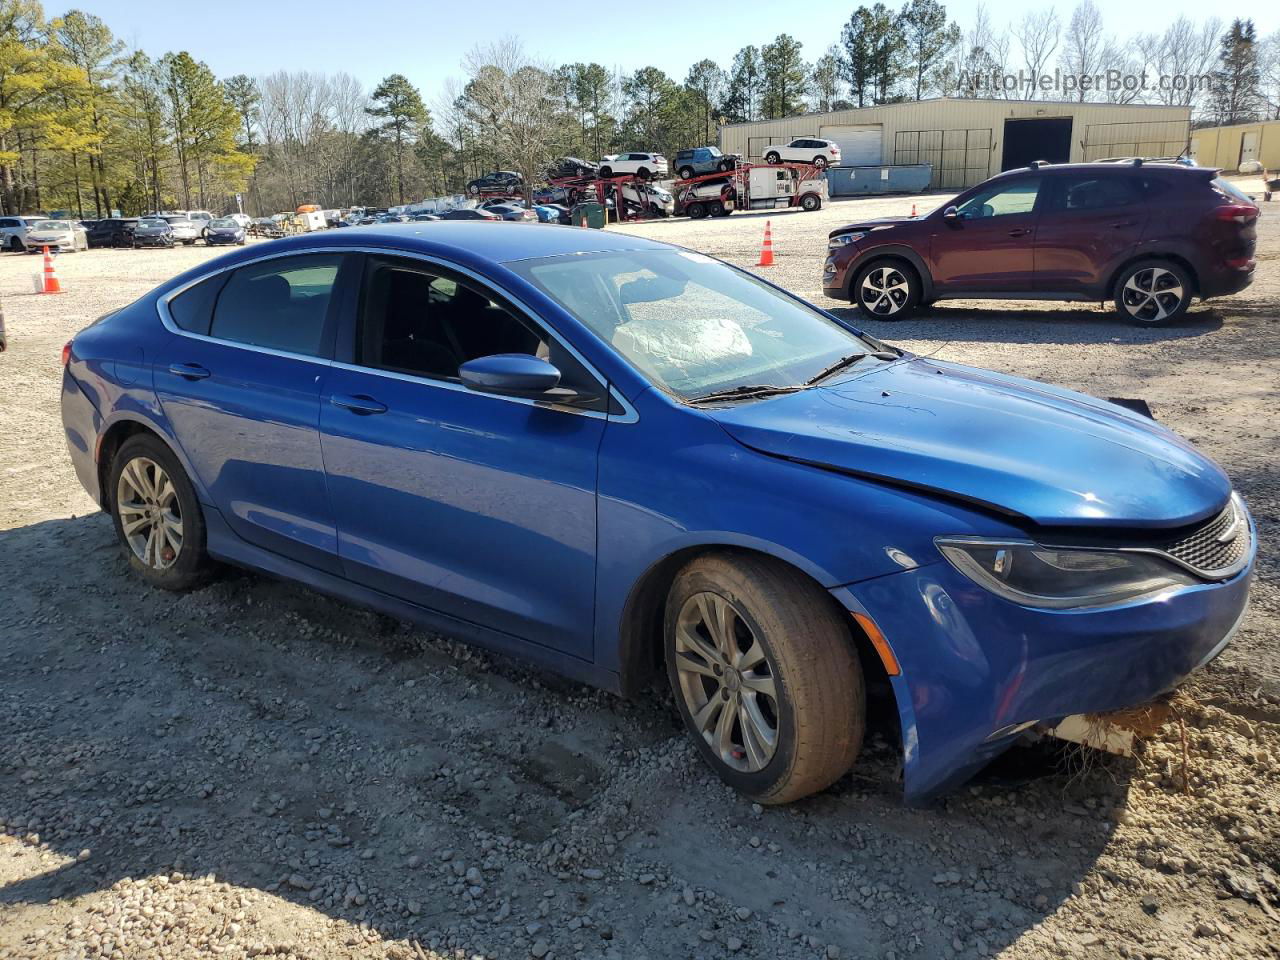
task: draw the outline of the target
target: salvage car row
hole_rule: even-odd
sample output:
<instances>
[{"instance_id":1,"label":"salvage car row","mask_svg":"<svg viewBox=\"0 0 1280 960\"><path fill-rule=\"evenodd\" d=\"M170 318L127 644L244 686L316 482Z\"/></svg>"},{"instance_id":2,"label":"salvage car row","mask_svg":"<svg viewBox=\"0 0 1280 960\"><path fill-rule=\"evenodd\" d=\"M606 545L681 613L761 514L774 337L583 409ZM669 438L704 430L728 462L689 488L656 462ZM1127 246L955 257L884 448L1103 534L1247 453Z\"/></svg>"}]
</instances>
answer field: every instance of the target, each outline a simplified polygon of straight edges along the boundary
<instances>
[{"instance_id":1,"label":"salvage car row","mask_svg":"<svg viewBox=\"0 0 1280 960\"><path fill-rule=\"evenodd\" d=\"M145 247L191 245L202 240L209 245L245 243L247 217L236 215L215 218L203 210L189 213L165 213L133 217L115 217L96 220L76 220L33 217L0 217L0 247L8 251L36 253L47 247L53 253L76 252L96 247Z\"/></svg>"}]
</instances>

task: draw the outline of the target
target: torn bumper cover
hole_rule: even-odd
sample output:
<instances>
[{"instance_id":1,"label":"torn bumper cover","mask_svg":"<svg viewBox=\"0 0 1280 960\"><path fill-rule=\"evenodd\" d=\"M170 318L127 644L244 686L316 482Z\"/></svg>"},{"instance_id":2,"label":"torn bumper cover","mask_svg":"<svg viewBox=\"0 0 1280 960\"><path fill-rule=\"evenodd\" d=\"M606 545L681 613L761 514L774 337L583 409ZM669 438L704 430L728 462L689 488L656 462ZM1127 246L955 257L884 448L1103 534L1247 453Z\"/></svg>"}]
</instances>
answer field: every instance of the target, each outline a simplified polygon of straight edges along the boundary
<instances>
[{"instance_id":1,"label":"torn bumper cover","mask_svg":"<svg viewBox=\"0 0 1280 960\"><path fill-rule=\"evenodd\" d=\"M904 748L904 793L907 803L924 804L962 783L1014 742L1022 731L1038 724L1055 725L1075 715L1104 713L1146 703L1170 690L1223 649L1243 619L1254 564L1255 536L1247 566L1229 580L1196 584L1110 607L1082 610L1035 609L1007 602L975 584L943 561L831 591L850 612L872 617L900 665L900 675L890 677L898 707Z\"/></svg>"}]
</instances>

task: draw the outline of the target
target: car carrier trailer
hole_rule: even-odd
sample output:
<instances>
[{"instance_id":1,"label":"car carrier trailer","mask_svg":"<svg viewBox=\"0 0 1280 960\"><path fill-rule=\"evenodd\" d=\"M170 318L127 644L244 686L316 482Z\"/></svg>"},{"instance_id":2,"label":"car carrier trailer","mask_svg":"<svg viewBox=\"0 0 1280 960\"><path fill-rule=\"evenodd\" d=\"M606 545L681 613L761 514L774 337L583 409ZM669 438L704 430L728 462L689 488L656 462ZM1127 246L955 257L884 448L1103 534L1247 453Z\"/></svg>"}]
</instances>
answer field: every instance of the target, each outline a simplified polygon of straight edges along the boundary
<instances>
[{"instance_id":1,"label":"car carrier trailer","mask_svg":"<svg viewBox=\"0 0 1280 960\"><path fill-rule=\"evenodd\" d=\"M741 164L734 171L709 174L678 181L673 188L677 213L696 219L708 216L724 216L735 210L775 209L797 207L807 211L819 210L829 196L823 168L810 164L785 163L781 164Z\"/></svg>"}]
</instances>

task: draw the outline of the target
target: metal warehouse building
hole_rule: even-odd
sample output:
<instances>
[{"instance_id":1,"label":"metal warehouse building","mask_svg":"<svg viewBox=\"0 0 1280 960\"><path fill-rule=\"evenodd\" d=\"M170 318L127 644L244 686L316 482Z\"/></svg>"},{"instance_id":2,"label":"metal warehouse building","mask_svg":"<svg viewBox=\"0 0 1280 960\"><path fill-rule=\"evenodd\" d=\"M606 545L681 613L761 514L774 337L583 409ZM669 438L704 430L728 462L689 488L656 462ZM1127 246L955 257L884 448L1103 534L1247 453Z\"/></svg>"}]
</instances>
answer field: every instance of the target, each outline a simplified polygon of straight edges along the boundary
<instances>
[{"instance_id":1,"label":"metal warehouse building","mask_svg":"<svg viewBox=\"0 0 1280 960\"><path fill-rule=\"evenodd\" d=\"M973 185L1003 170L1026 165L1032 161L1075 162L1121 156L1176 156L1187 150L1190 127L1190 107L1093 103L939 98L762 121L725 125L720 128L720 148L754 161L762 160L766 146L808 136L833 140L841 146L842 167L882 167L928 163L932 166L931 188L958 188Z\"/></svg>"},{"instance_id":2,"label":"metal warehouse building","mask_svg":"<svg viewBox=\"0 0 1280 960\"><path fill-rule=\"evenodd\" d=\"M1280 121L1254 123L1196 129L1191 134L1191 154L1199 165L1219 168L1235 172L1246 160L1257 160L1268 170L1280 169Z\"/></svg>"}]
</instances>

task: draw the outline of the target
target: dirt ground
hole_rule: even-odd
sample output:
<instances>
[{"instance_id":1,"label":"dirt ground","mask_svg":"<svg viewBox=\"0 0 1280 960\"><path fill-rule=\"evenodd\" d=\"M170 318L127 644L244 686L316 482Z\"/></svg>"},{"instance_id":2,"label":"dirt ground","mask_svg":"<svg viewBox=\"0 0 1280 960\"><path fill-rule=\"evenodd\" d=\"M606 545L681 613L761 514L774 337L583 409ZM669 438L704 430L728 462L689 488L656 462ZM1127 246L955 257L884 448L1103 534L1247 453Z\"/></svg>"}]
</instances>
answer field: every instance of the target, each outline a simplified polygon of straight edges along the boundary
<instances>
[{"instance_id":1,"label":"dirt ground","mask_svg":"<svg viewBox=\"0 0 1280 960\"><path fill-rule=\"evenodd\" d=\"M1187 685L1182 714L1131 760L1032 748L1015 750L971 785L928 811L901 807L894 745L874 735L855 770L825 794L783 809L759 809L726 789L701 765L664 691L626 703L292 586L234 570L187 596L151 591L129 576L108 522L78 486L65 452L58 407L61 345L87 322L216 251L95 251L60 258L61 297L31 295L38 258L0 254L0 290L11 343L0 372L0 958L453 958L894 958L1280 958L1280 488L1279 225L1268 204L1261 219L1258 280L1243 295L1199 307L1171 330L1136 330L1093 306L947 303L901 323L867 323L873 334L911 349L1108 396L1138 397L1227 468L1254 511L1263 544L1251 611L1233 645ZM912 198L837 202L820 211L623 227L752 265L768 218L779 262L762 273L825 305L818 278L828 229L850 219L909 210Z\"/></svg>"}]
</instances>

